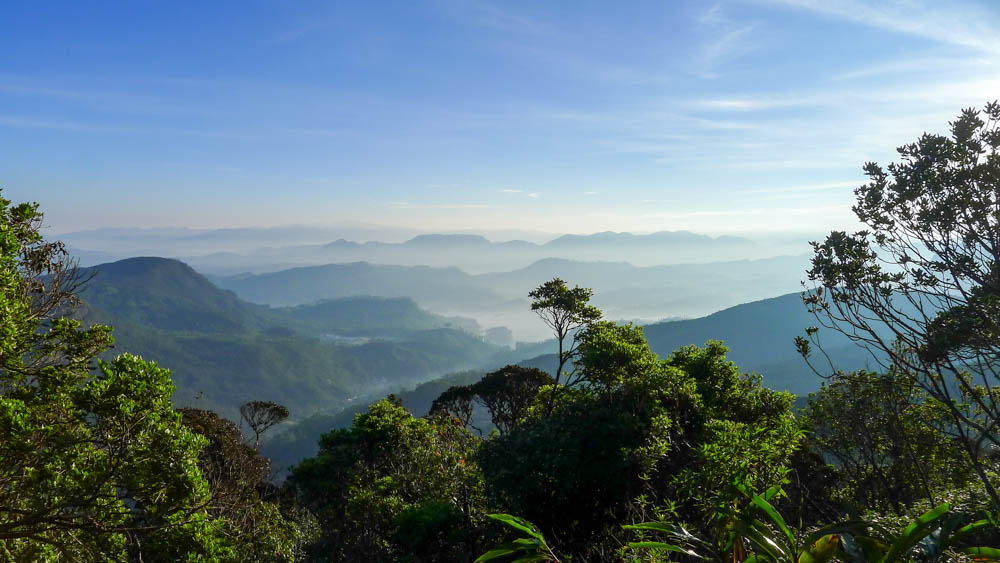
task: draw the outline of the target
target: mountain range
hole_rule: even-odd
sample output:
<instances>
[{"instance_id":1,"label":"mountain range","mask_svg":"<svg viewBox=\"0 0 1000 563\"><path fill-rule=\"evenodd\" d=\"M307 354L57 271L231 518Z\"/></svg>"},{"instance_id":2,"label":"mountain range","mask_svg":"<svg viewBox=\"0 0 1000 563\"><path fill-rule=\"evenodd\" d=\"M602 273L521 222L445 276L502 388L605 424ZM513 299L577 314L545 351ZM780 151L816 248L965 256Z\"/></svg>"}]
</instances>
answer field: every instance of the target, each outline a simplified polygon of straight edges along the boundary
<instances>
[{"instance_id":1,"label":"mountain range","mask_svg":"<svg viewBox=\"0 0 1000 563\"><path fill-rule=\"evenodd\" d=\"M298 269L266 275L223 278L223 282L249 284L236 289L264 299L284 295L284 300L274 306L249 302L175 259L135 258L96 266L82 272L91 279L81 294L86 304L79 313L87 323L101 322L115 326L116 346L108 355L129 351L154 360L173 371L177 405L202 406L233 417L239 404L249 399L273 400L291 408L294 431L274 445L281 461L293 462L315 444L316 435L350 418L346 415L389 392L401 392L418 415L448 383L472 381L487 370L518 362L552 370L554 342L521 343L513 349L488 344L480 335L483 325L468 317L440 315L420 306L420 295L445 303L517 305L544 330L544 325L529 312L527 300L510 297L557 273L597 288L617 287L624 294L667 284L662 293L689 291L701 279L704 292L748 287L783 269L801 268L803 257L783 257L755 261L642 268L619 262L588 263L547 259L517 271L474 276L453 268L378 266L362 263ZM822 381L797 354L792 339L817 322L802 304L798 292L745 303L698 318L645 324L644 330L652 349L663 357L682 346L722 339L730 349L729 357L743 370L761 373L767 386L803 395L816 390ZM823 334L826 349L839 369L858 369L873 363L871 358L841 335ZM362 295L390 290L400 295Z\"/></svg>"},{"instance_id":2,"label":"mountain range","mask_svg":"<svg viewBox=\"0 0 1000 563\"><path fill-rule=\"evenodd\" d=\"M761 258L800 251L806 247L804 242L758 242L735 236L712 237L685 231L665 231L648 234L605 232L586 235L549 235L546 240L536 233L503 232L508 235L520 234L535 235L532 240L518 239L495 241L478 234L420 234L400 239L408 231L355 228L277 227L266 229L224 229L209 231L177 229L107 229L66 234L61 237L86 264L115 259L148 255L177 257L205 273L227 275L245 272L264 273L299 266L362 261L381 264L445 267L456 266L472 274L517 269L544 258L596 261L626 261L641 266L665 264L696 263ZM367 235L384 235L382 241L363 237ZM344 232L349 236L325 237Z\"/></svg>"},{"instance_id":3,"label":"mountain range","mask_svg":"<svg viewBox=\"0 0 1000 563\"><path fill-rule=\"evenodd\" d=\"M472 275L453 267L389 266L361 262L296 268L270 273L211 277L217 284L252 302L276 306L309 304L319 300L359 295L412 298L422 307L439 314L472 317L483 327L506 326L513 330L517 340L539 340L548 337L548 330L530 310L528 291L557 276L572 284L594 289L593 301L610 319L636 319L646 322L667 318L702 316L736 304L790 292L799 289L809 258L803 255L704 264L684 264L641 267L622 262L585 262L551 258L538 261L524 268L506 272Z\"/></svg>"},{"instance_id":4,"label":"mountain range","mask_svg":"<svg viewBox=\"0 0 1000 563\"><path fill-rule=\"evenodd\" d=\"M85 269L82 273L91 279L80 294L85 303L78 314L87 322L113 325L117 344L107 355L130 351L154 360L173 371L178 405L207 407L232 416L239 404L250 399L274 400L289 407L296 419L315 412L334 412L349 404L353 396L425 381L448 372L482 366L504 365L516 351L486 343L479 335L479 326L469 319L444 317L424 311L408 298L356 297L291 308L275 308L249 303L218 287L189 266L173 259L135 258Z\"/></svg>"}]
</instances>

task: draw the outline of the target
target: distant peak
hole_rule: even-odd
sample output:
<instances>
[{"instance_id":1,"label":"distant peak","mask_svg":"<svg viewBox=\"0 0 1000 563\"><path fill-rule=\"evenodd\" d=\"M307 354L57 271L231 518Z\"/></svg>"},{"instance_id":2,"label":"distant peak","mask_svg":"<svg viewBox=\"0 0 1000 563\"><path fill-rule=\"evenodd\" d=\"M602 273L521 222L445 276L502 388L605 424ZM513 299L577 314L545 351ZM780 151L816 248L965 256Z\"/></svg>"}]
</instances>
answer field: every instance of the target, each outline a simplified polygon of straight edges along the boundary
<instances>
[{"instance_id":1,"label":"distant peak","mask_svg":"<svg viewBox=\"0 0 1000 563\"><path fill-rule=\"evenodd\" d=\"M329 243L323 246L326 248L351 247L357 247L361 246L359 243L352 241L347 240L343 238L341 238Z\"/></svg>"},{"instance_id":2,"label":"distant peak","mask_svg":"<svg viewBox=\"0 0 1000 563\"><path fill-rule=\"evenodd\" d=\"M423 245L446 244L489 244L489 240L480 235L462 234L426 234L415 236L404 244L419 244Z\"/></svg>"}]
</instances>

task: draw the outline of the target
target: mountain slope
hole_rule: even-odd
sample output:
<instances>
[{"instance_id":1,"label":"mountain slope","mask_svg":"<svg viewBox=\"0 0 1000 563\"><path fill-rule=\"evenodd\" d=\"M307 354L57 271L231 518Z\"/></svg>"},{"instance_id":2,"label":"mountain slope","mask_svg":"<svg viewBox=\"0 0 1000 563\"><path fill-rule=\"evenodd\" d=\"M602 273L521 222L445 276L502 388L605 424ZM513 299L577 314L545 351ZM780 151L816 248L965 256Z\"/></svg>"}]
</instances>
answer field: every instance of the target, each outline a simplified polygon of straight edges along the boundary
<instances>
[{"instance_id":1,"label":"mountain slope","mask_svg":"<svg viewBox=\"0 0 1000 563\"><path fill-rule=\"evenodd\" d=\"M701 318L652 324L644 327L645 334L653 350L662 357L683 346L694 344L702 345L709 340L722 340L730 350L729 358L745 371L757 371L763 375L765 385L801 395L818 389L820 380L797 353L794 344L794 337L803 335L806 327L817 325L815 317L806 310L799 293L795 293L735 306ZM838 369L850 370L865 367L870 360L870 356L842 335L831 331L820 331L822 342Z\"/></svg>"},{"instance_id":2,"label":"mountain slope","mask_svg":"<svg viewBox=\"0 0 1000 563\"><path fill-rule=\"evenodd\" d=\"M163 330L185 330L193 327L199 332L231 332L259 328L266 315L266 309L243 302L231 292L221 291L206 278L181 261L155 257L127 259L86 269L83 274L92 277L82 293L83 298L91 305L114 315L118 319Z\"/></svg>"},{"instance_id":3,"label":"mountain slope","mask_svg":"<svg viewBox=\"0 0 1000 563\"><path fill-rule=\"evenodd\" d=\"M357 393L417 383L445 373L474 366L502 352L471 333L446 326L454 322L413 308L412 302L357 299L344 304L330 303L298 309L273 309L248 303L219 288L181 262L157 258L141 258L97 266L83 271L92 278L81 294L87 305L81 313L87 322L114 325L116 344L112 353L134 352L173 370L177 403L212 408L232 417L238 404L251 399L273 400L287 405L295 418L313 413L339 410ZM336 317L347 310L353 318L369 317L369 325L360 327L362 335L369 335L360 345L338 346L316 337L317 327L348 326L352 320ZM404 318L411 320L413 330L397 331L386 337L377 329Z\"/></svg>"}]
</instances>

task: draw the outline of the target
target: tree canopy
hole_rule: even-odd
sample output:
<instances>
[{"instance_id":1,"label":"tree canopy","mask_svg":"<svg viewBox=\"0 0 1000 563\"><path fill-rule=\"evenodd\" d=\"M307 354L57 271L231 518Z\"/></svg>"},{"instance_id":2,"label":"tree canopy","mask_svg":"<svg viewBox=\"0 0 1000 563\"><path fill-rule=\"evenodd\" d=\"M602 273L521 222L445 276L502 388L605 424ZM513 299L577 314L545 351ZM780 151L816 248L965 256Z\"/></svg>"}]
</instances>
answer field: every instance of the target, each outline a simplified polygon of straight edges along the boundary
<instances>
[{"instance_id":1,"label":"tree canopy","mask_svg":"<svg viewBox=\"0 0 1000 563\"><path fill-rule=\"evenodd\" d=\"M854 233L833 232L822 242L813 243L814 255L808 275L815 288L803 295L805 301L823 326L842 332L869 349L882 366L909 377L930 396L946 408L952 420L950 431L956 433L994 506L1000 507L996 478L990 476L990 451L1000 448L1000 361L1000 131L1000 105L993 101L982 110L967 108L951 125L950 135L928 134L898 148L901 161L884 166L870 161L863 168L870 181L855 190L854 214L868 228ZM800 351L808 355L811 342L799 338Z\"/></svg>"}]
</instances>

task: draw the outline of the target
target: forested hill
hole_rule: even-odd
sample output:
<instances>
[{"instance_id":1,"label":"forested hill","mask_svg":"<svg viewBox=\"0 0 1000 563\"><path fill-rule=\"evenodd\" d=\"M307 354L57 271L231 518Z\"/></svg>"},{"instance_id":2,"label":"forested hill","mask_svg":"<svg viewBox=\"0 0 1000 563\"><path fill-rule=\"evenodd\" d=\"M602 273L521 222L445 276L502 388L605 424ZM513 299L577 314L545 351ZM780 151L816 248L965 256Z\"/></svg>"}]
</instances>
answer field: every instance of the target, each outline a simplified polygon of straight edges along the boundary
<instances>
[{"instance_id":1,"label":"forested hill","mask_svg":"<svg viewBox=\"0 0 1000 563\"><path fill-rule=\"evenodd\" d=\"M263 328L271 322L268 308L244 302L231 292L221 290L210 281L186 264L176 260L152 257L126 259L85 269L84 276L93 276L85 286L82 296L88 304L110 314L117 320L165 330L187 330L199 332L241 332L246 330Z\"/></svg>"},{"instance_id":2,"label":"forested hill","mask_svg":"<svg viewBox=\"0 0 1000 563\"><path fill-rule=\"evenodd\" d=\"M729 357L744 371L755 371L761 374L765 385L778 390L787 390L800 395L818 390L821 380L808 366L797 352L794 343L794 337L804 335L806 328L818 324L815 318L806 308L798 292L731 307L701 318L651 324L644 327L644 333L653 350L663 356L685 345L702 345L709 340L722 340L730 350ZM838 369L849 370L865 367L870 358L865 352L842 335L832 331L819 331L824 347L831 356Z\"/></svg>"},{"instance_id":3,"label":"forested hill","mask_svg":"<svg viewBox=\"0 0 1000 563\"><path fill-rule=\"evenodd\" d=\"M251 304L216 286L182 262L159 258L137 258L97 266L82 271L90 280L81 294L87 305L81 312L87 321L110 324L115 328L116 346L112 353L133 352L155 360L162 366L172 369L177 390L175 400L182 405L197 405L231 415L237 405L252 399L272 400L289 406L293 418L342 409L354 395L418 383L445 373L492 363L506 352L483 342L473 321L436 316L422 310L406 299L357 298L286 309ZM350 345L335 345L330 335L350 336Z\"/></svg>"}]
</instances>

